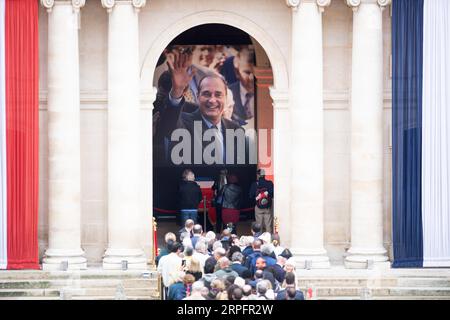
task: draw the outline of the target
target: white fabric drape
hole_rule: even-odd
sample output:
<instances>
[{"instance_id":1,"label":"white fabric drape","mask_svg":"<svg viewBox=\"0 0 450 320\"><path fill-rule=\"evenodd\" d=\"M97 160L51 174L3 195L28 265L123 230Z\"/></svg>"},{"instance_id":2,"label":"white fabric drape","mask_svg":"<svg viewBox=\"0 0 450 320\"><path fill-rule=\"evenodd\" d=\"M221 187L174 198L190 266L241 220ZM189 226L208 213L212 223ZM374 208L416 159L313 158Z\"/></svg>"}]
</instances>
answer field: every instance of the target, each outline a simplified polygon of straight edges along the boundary
<instances>
[{"instance_id":1,"label":"white fabric drape","mask_svg":"<svg viewBox=\"0 0 450 320\"><path fill-rule=\"evenodd\" d=\"M423 233L423 249L424 267L437 267L450 266L450 0L425 0L424 4L423 57L423 95L422 118L422 211Z\"/></svg>"},{"instance_id":2,"label":"white fabric drape","mask_svg":"<svg viewBox=\"0 0 450 320\"><path fill-rule=\"evenodd\" d=\"M4 31L5 23L5 0L0 0L0 269L6 269L7 265L7 211L6 188L6 121L5 78L5 29Z\"/></svg>"}]
</instances>

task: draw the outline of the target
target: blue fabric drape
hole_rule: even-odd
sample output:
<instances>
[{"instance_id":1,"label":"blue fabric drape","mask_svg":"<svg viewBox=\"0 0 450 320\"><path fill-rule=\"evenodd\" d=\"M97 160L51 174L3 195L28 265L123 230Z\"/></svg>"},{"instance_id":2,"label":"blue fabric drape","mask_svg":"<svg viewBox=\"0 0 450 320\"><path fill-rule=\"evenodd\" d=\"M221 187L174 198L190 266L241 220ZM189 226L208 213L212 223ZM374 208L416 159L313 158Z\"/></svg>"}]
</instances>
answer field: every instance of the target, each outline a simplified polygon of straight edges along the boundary
<instances>
[{"instance_id":1,"label":"blue fabric drape","mask_svg":"<svg viewBox=\"0 0 450 320\"><path fill-rule=\"evenodd\" d=\"M393 143L392 147L393 159L392 167L393 179L393 239L394 259L392 267L423 267L423 236L422 229L421 196L422 108L423 22L423 8L424 0L394 0L392 10L392 49L393 63L392 70L393 74L392 129L392 135Z\"/></svg>"}]
</instances>

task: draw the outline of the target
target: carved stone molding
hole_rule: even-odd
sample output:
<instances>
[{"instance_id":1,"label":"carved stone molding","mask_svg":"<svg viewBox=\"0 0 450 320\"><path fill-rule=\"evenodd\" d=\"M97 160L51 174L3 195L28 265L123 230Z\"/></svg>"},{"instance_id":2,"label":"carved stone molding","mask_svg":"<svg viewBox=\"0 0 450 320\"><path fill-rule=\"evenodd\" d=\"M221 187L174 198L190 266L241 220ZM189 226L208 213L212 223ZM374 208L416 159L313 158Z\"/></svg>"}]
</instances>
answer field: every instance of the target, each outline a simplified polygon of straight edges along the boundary
<instances>
[{"instance_id":1,"label":"carved stone molding","mask_svg":"<svg viewBox=\"0 0 450 320\"><path fill-rule=\"evenodd\" d=\"M291 8L295 10L297 9L300 4L301 0L286 0L286 5Z\"/></svg>"},{"instance_id":2,"label":"carved stone molding","mask_svg":"<svg viewBox=\"0 0 450 320\"><path fill-rule=\"evenodd\" d=\"M114 6L119 3L128 4L129 4L133 5L137 13L142 7L144 7L146 3L146 0L101 0L102 6L107 9L108 12L111 12Z\"/></svg>"},{"instance_id":3,"label":"carved stone molding","mask_svg":"<svg viewBox=\"0 0 450 320\"><path fill-rule=\"evenodd\" d=\"M378 0L378 3L382 10L383 9L387 7L387 6L391 4L392 0Z\"/></svg>"},{"instance_id":4,"label":"carved stone molding","mask_svg":"<svg viewBox=\"0 0 450 320\"><path fill-rule=\"evenodd\" d=\"M347 5L352 8L353 11L357 11L361 3L378 3L378 4L382 10L386 7L391 4L392 0L346 0Z\"/></svg>"},{"instance_id":5,"label":"carved stone molding","mask_svg":"<svg viewBox=\"0 0 450 320\"><path fill-rule=\"evenodd\" d=\"M327 7L331 4L331 0L317 0L317 4L319 8L319 11L323 13L325 9L325 7Z\"/></svg>"},{"instance_id":6,"label":"carved stone molding","mask_svg":"<svg viewBox=\"0 0 450 320\"><path fill-rule=\"evenodd\" d=\"M301 2L303 2L316 3L320 12L323 12L325 8L331 4L331 0L286 0L286 5L294 10L298 10L298 8Z\"/></svg>"},{"instance_id":7,"label":"carved stone molding","mask_svg":"<svg viewBox=\"0 0 450 320\"><path fill-rule=\"evenodd\" d=\"M85 4L86 0L40 0L42 6L46 8L47 12L51 12L55 4L62 4L71 5L73 8L74 12L79 12L81 7L82 8Z\"/></svg>"}]
</instances>

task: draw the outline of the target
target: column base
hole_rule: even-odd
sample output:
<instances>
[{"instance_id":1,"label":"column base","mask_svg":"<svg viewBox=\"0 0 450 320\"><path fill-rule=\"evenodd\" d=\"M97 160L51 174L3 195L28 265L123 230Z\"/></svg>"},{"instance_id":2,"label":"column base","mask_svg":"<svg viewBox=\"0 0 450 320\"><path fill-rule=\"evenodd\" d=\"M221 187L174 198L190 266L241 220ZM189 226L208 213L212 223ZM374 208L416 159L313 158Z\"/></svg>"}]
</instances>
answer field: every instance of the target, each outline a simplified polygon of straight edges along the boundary
<instances>
[{"instance_id":1,"label":"column base","mask_svg":"<svg viewBox=\"0 0 450 320\"><path fill-rule=\"evenodd\" d=\"M345 258L344 263L345 267L349 269L386 269L390 268L390 262L388 261L387 252L384 248L372 249L363 249L351 248L347 251L349 255Z\"/></svg>"},{"instance_id":2,"label":"column base","mask_svg":"<svg viewBox=\"0 0 450 320\"><path fill-rule=\"evenodd\" d=\"M132 270L144 270L148 269L147 263L147 259L143 251L139 249L109 249L105 252L105 256L103 259L103 269L108 270L122 270L122 261L127 261L127 269Z\"/></svg>"},{"instance_id":3,"label":"column base","mask_svg":"<svg viewBox=\"0 0 450 320\"><path fill-rule=\"evenodd\" d=\"M87 270L87 260L84 256L84 251L81 249L70 250L62 249L49 249L45 252L45 256L43 259L42 270L49 271L63 271L62 266L63 262L67 262L67 270Z\"/></svg>"},{"instance_id":4,"label":"column base","mask_svg":"<svg viewBox=\"0 0 450 320\"><path fill-rule=\"evenodd\" d=\"M293 259L295 260L297 269L326 269L330 268L330 261L328 256L325 250L321 249L317 250L310 250L292 249L291 251L293 255Z\"/></svg>"}]
</instances>

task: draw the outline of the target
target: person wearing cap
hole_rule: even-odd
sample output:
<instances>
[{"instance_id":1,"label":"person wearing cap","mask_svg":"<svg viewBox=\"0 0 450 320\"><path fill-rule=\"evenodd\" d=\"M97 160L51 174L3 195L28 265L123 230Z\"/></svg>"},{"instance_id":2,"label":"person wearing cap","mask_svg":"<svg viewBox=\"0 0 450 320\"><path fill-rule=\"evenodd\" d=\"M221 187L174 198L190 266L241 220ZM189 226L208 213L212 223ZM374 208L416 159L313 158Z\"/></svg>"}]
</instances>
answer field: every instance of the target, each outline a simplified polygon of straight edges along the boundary
<instances>
[{"instance_id":1,"label":"person wearing cap","mask_svg":"<svg viewBox=\"0 0 450 320\"><path fill-rule=\"evenodd\" d=\"M265 179L265 169L258 169L256 177L258 179L251 185L249 193L249 197L256 202L255 207L255 218L256 222L260 223L264 230L265 231L271 233L273 232L273 212L272 207L274 192L274 186L272 181Z\"/></svg>"}]
</instances>

